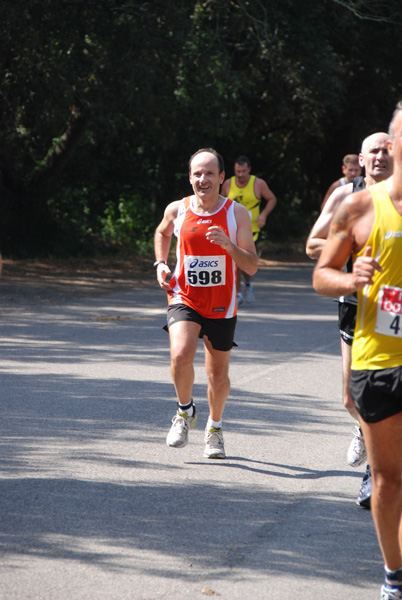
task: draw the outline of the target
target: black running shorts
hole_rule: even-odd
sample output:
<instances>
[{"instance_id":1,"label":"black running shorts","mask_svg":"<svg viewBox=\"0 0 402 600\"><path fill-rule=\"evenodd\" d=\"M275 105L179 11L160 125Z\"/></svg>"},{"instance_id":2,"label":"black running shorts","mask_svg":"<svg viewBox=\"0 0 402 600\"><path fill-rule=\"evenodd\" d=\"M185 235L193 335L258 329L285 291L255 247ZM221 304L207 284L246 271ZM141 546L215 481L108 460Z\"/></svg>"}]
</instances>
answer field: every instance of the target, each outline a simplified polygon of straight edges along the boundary
<instances>
[{"instance_id":1,"label":"black running shorts","mask_svg":"<svg viewBox=\"0 0 402 600\"><path fill-rule=\"evenodd\" d=\"M167 325L163 328L168 331L169 326L178 321L189 321L198 323L201 327L199 338L203 339L203 335L207 336L213 348L220 351L230 351L232 347L237 345L234 341L234 335L237 321L237 317L227 318L222 318L214 319L203 317L192 308L184 304L170 305L167 310Z\"/></svg>"},{"instance_id":2,"label":"black running shorts","mask_svg":"<svg viewBox=\"0 0 402 600\"><path fill-rule=\"evenodd\" d=\"M350 391L355 407L364 421L371 423L378 422L402 412L402 366L379 370L351 370Z\"/></svg>"},{"instance_id":3,"label":"black running shorts","mask_svg":"<svg viewBox=\"0 0 402 600\"><path fill-rule=\"evenodd\" d=\"M357 305L345 302L338 302L338 324L339 330L341 337L347 345L352 345L354 337L355 325L356 321Z\"/></svg>"}]
</instances>

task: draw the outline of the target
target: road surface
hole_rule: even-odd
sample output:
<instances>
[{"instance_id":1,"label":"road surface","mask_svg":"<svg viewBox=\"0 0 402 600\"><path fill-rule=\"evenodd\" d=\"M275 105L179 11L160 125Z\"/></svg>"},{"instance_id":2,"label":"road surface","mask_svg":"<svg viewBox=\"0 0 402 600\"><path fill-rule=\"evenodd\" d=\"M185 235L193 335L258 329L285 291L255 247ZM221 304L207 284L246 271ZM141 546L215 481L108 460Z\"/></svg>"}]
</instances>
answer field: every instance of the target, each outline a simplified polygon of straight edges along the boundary
<instances>
[{"instance_id":1,"label":"road surface","mask_svg":"<svg viewBox=\"0 0 402 600\"><path fill-rule=\"evenodd\" d=\"M230 373L231 391L223 420L227 458L216 462L203 458L203 429L208 417L202 343L197 354L194 396L199 412L199 422L184 450L167 448L165 439L176 404L170 376L168 338L162 327L165 322L165 295L156 284L101 294L57 296L33 288L26 294L3 295L0 301L1 344L0 565L0 599L9 600L191 600L217 596L223 600L378 600L384 571L370 512L354 504L365 466L353 470L346 463L346 452L352 437L353 422L342 406L340 344L337 329L337 303L318 296L311 287L312 264L284 264L260 269L254 278L256 302L240 308Z\"/></svg>"}]
</instances>

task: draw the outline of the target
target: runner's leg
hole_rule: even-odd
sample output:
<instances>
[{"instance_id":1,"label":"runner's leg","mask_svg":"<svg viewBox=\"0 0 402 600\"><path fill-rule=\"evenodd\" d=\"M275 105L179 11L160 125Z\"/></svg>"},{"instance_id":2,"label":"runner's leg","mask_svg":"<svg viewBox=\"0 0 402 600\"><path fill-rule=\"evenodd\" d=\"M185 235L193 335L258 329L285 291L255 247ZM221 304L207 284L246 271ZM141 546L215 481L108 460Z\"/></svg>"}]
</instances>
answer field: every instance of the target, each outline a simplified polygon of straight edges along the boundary
<instances>
[{"instance_id":1,"label":"runner's leg","mask_svg":"<svg viewBox=\"0 0 402 600\"><path fill-rule=\"evenodd\" d=\"M351 372L351 345L347 344L342 338L340 338L341 344L342 365L343 383L343 402L344 406L348 411L353 418L357 421L360 419L353 402L350 393L349 389Z\"/></svg>"},{"instance_id":2,"label":"runner's leg","mask_svg":"<svg viewBox=\"0 0 402 600\"><path fill-rule=\"evenodd\" d=\"M395 570L400 568L402 564L402 412L377 423L367 423L360 419L372 473L373 486L371 504L373 517L381 549L386 566L390 569Z\"/></svg>"},{"instance_id":3,"label":"runner's leg","mask_svg":"<svg viewBox=\"0 0 402 600\"><path fill-rule=\"evenodd\" d=\"M218 422L222 419L225 405L230 390L229 369L229 363L231 351L225 351L215 350L212 346L208 338L204 335L205 357L205 367L208 380L208 388L207 392L211 419Z\"/></svg>"},{"instance_id":4,"label":"runner's leg","mask_svg":"<svg viewBox=\"0 0 402 600\"><path fill-rule=\"evenodd\" d=\"M185 405L190 403L192 396L192 391L194 379L194 371L193 362L198 343L198 336L201 328L198 323L191 321L178 321L169 327L171 358L171 373L177 396L180 404Z\"/></svg>"}]
</instances>

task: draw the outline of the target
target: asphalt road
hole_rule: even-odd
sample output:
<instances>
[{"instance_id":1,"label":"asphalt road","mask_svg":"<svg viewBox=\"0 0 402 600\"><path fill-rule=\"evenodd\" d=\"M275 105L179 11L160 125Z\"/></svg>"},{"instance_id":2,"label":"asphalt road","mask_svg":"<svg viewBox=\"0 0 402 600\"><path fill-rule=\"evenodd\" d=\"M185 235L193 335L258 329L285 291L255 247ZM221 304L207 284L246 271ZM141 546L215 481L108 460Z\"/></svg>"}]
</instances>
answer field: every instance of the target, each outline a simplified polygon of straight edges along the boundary
<instances>
[{"instance_id":1,"label":"asphalt road","mask_svg":"<svg viewBox=\"0 0 402 600\"><path fill-rule=\"evenodd\" d=\"M165 322L165 295L155 284L106 294L52 299L34 295L0 298L1 348L0 559L0 599L7 600L192 600L210 596L230 600L379 600L383 567L370 512L357 507L355 501L365 466L353 470L346 463L346 452L352 436L353 422L342 406L340 349L335 302L316 295L311 286L311 264L261 268L255 277L256 302L241 308L231 363L231 392L223 419L227 459L214 462L203 458L203 430L208 415L202 343L197 354L194 398L199 410L199 423L185 449L169 449L164 442L175 408L175 396L170 377L168 335L161 329Z\"/></svg>"}]
</instances>

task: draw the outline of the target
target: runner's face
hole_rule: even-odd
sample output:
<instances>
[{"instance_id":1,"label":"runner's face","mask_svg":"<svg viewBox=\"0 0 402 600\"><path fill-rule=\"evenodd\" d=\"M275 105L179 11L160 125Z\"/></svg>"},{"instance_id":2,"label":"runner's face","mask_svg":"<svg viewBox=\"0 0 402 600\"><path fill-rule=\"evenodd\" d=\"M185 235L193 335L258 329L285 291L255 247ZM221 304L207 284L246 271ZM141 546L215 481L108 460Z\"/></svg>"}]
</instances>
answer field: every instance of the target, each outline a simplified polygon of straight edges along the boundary
<instances>
[{"instance_id":1,"label":"runner's face","mask_svg":"<svg viewBox=\"0 0 402 600\"><path fill-rule=\"evenodd\" d=\"M220 186L223 182L225 176L224 172L219 173L219 166L217 158L212 154L208 152L204 152L195 156L192 161L189 179L195 193L198 197L203 198L219 196Z\"/></svg>"},{"instance_id":2,"label":"runner's face","mask_svg":"<svg viewBox=\"0 0 402 600\"><path fill-rule=\"evenodd\" d=\"M237 163L235 163L234 168L235 177L240 184L245 184L248 182L250 175L251 167L250 167L246 164L241 165Z\"/></svg>"},{"instance_id":3,"label":"runner's face","mask_svg":"<svg viewBox=\"0 0 402 600\"><path fill-rule=\"evenodd\" d=\"M346 178L350 181L355 177L358 177L361 173L361 168L359 165L355 164L349 164L343 167L343 172Z\"/></svg>"},{"instance_id":4,"label":"runner's face","mask_svg":"<svg viewBox=\"0 0 402 600\"><path fill-rule=\"evenodd\" d=\"M392 174L393 160L388 151L387 142L387 136L383 135L378 136L373 136L368 139L362 150L361 154L365 168L366 174L376 180L381 181L385 180Z\"/></svg>"}]
</instances>

